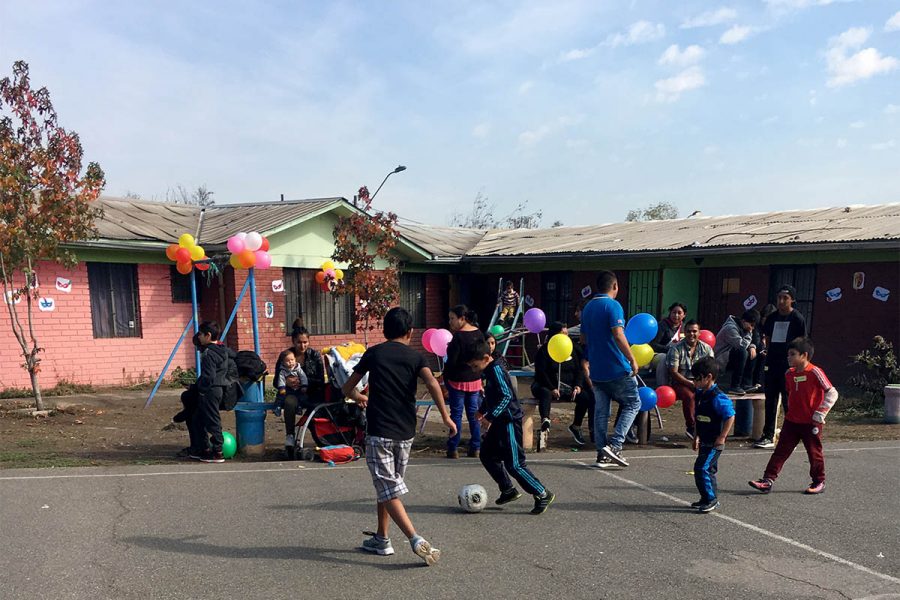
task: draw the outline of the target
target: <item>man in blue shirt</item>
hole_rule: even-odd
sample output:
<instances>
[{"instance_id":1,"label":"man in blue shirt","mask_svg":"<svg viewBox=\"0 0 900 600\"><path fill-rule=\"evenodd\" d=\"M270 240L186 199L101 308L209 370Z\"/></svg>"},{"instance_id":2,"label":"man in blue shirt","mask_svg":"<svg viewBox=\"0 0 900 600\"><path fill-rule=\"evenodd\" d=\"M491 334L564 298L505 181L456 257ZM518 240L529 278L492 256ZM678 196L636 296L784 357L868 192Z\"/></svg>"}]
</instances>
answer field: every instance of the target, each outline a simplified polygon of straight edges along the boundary
<instances>
[{"instance_id":1,"label":"man in blue shirt","mask_svg":"<svg viewBox=\"0 0 900 600\"><path fill-rule=\"evenodd\" d=\"M616 275L609 271L601 271L597 277L598 293L582 311L581 340L587 347L590 375L596 400L595 409L595 441L598 452L596 465L602 469L615 464L628 467L628 463L621 454L626 434L630 429L640 408L636 377L638 366L624 333L625 319L622 307L615 299L619 290ZM621 404L621 412L615 425L613 435L606 439L612 399Z\"/></svg>"}]
</instances>

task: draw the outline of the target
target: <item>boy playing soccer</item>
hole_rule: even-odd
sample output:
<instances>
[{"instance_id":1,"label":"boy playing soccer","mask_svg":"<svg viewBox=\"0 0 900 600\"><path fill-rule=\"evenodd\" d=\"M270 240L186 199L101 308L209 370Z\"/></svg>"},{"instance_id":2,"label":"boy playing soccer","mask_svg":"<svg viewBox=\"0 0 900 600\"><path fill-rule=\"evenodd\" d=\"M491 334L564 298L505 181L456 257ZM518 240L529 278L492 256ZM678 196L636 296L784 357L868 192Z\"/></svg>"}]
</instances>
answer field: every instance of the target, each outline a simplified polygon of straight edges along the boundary
<instances>
[{"instance_id":1,"label":"boy playing soccer","mask_svg":"<svg viewBox=\"0 0 900 600\"><path fill-rule=\"evenodd\" d=\"M541 515L555 499L555 495L544 487L527 467L525 455L522 445L522 412L509 375L501 365L492 358L488 342L482 341L466 362L477 372L482 372L485 380L484 399L477 416L481 422L483 438L480 454L480 459L484 467L499 486L501 493L495 504L503 505L517 500L521 495L511 482L509 474L513 476L527 492L534 496L534 507L530 514Z\"/></svg>"},{"instance_id":2,"label":"boy playing soccer","mask_svg":"<svg viewBox=\"0 0 900 600\"><path fill-rule=\"evenodd\" d=\"M423 355L409 347L412 331L410 313L399 306L387 311L383 323L383 334L388 341L369 348L354 368L354 372L342 388L343 394L365 409L367 418L366 461L372 476L377 495L377 532L361 544L364 550L385 556L395 554L388 535L389 519L393 520L409 539L412 550L430 566L436 563L441 553L417 533L400 499L408 490L403 478L416 428L416 394L417 377L424 382L451 436L455 435L456 428L445 405L440 387L426 363ZM369 373L369 396L360 393L356 387L366 373Z\"/></svg>"},{"instance_id":3,"label":"boy playing soccer","mask_svg":"<svg viewBox=\"0 0 900 600\"><path fill-rule=\"evenodd\" d=\"M716 384L718 373L718 366L714 358L705 356L692 365L691 371L696 389L694 397L695 411L696 434L693 440L693 449L699 453L694 465L695 484L702 497L699 501L691 504L692 508L697 508L700 513L708 513L718 508L720 504L717 498L717 464L723 450L728 433L734 423L735 413L732 402L729 398Z\"/></svg>"},{"instance_id":4,"label":"boy playing soccer","mask_svg":"<svg viewBox=\"0 0 900 600\"><path fill-rule=\"evenodd\" d=\"M823 493L825 486L825 466L821 437L825 417L838 398L838 393L822 370L810 362L815 349L809 337L798 337L788 345L787 357L790 368L785 375L786 386L788 393L788 409L778 442L761 479L749 482L750 486L763 493L769 493L784 464L800 441L804 444L809 458L811 482L805 491L806 495Z\"/></svg>"}]
</instances>

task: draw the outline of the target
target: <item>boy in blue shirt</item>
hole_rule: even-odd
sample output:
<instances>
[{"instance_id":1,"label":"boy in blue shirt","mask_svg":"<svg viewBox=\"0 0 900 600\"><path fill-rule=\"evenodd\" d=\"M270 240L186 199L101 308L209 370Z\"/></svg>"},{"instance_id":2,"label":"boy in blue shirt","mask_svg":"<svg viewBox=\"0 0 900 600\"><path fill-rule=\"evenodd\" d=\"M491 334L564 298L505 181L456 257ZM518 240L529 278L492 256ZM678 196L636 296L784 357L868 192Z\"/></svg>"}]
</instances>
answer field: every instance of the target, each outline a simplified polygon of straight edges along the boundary
<instances>
[{"instance_id":1,"label":"boy in blue shirt","mask_svg":"<svg viewBox=\"0 0 900 600\"><path fill-rule=\"evenodd\" d=\"M693 364L691 371L696 388L695 397L696 435L693 441L693 449L699 453L694 465L695 482L701 497L699 501L691 504L692 508L697 508L700 513L708 513L719 508L720 504L717 498L717 484L716 477L718 460L723 450L727 436L734 422L735 414L732 401L717 387L718 365L713 357L704 357Z\"/></svg>"}]
</instances>

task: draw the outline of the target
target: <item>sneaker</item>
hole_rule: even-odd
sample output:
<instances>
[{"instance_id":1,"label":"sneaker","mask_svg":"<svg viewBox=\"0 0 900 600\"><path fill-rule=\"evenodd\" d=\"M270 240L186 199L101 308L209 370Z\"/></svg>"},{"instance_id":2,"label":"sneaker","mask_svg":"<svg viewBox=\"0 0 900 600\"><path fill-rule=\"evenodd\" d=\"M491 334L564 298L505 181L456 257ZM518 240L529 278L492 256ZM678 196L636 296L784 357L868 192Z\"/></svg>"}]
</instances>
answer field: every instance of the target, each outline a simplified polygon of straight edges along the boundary
<instances>
[{"instance_id":1,"label":"sneaker","mask_svg":"<svg viewBox=\"0 0 900 600\"><path fill-rule=\"evenodd\" d=\"M810 494L810 495L823 493L825 489L825 482L821 482L817 483L812 481L804 492L806 494Z\"/></svg>"},{"instance_id":2,"label":"sneaker","mask_svg":"<svg viewBox=\"0 0 900 600\"><path fill-rule=\"evenodd\" d=\"M697 509L706 504L708 503L705 500L701 499L697 501L690 504L691 509L692 508Z\"/></svg>"},{"instance_id":3,"label":"sneaker","mask_svg":"<svg viewBox=\"0 0 900 600\"><path fill-rule=\"evenodd\" d=\"M467 456L473 458L479 458L480 456L480 450L476 448L477 449L469 449L467 453Z\"/></svg>"},{"instance_id":4,"label":"sneaker","mask_svg":"<svg viewBox=\"0 0 900 600\"><path fill-rule=\"evenodd\" d=\"M181 423L186 422L187 418L187 413L184 409L174 415L171 420L175 423Z\"/></svg>"},{"instance_id":5,"label":"sneaker","mask_svg":"<svg viewBox=\"0 0 900 600\"><path fill-rule=\"evenodd\" d=\"M728 389L727 394L730 395L741 396L746 395L746 393L743 388L737 387L732 387Z\"/></svg>"},{"instance_id":6,"label":"sneaker","mask_svg":"<svg viewBox=\"0 0 900 600\"><path fill-rule=\"evenodd\" d=\"M743 387L743 391L746 393L754 393L758 392L762 390L762 385L760 384L754 384L747 386Z\"/></svg>"},{"instance_id":7,"label":"sneaker","mask_svg":"<svg viewBox=\"0 0 900 600\"><path fill-rule=\"evenodd\" d=\"M459 458L459 454L457 450L448 450L446 454L446 458L451 459L457 459Z\"/></svg>"},{"instance_id":8,"label":"sneaker","mask_svg":"<svg viewBox=\"0 0 900 600\"><path fill-rule=\"evenodd\" d=\"M410 540L410 542L413 552L424 560L427 566L432 566L440 559L441 552L438 548L433 548L429 542L420 536L416 536Z\"/></svg>"},{"instance_id":9,"label":"sneaker","mask_svg":"<svg viewBox=\"0 0 900 600\"><path fill-rule=\"evenodd\" d=\"M545 512L555 499L555 494L549 490L545 490L545 494L543 497L535 496L534 508L529 512L534 515L539 515Z\"/></svg>"},{"instance_id":10,"label":"sneaker","mask_svg":"<svg viewBox=\"0 0 900 600\"><path fill-rule=\"evenodd\" d=\"M685 431L686 438L687 437L692 440L695 439L695 430L688 427Z\"/></svg>"},{"instance_id":11,"label":"sneaker","mask_svg":"<svg viewBox=\"0 0 900 600\"><path fill-rule=\"evenodd\" d=\"M191 458L194 452L191 447L186 447L175 454L176 458Z\"/></svg>"},{"instance_id":12,"label":"sneaker","mask_svg":"<svg viewBox=\"0 0 900 600\"><path fill-rule=\"evenodd\" d=\"M551 421L549 418L545 418L542 420L541 427L541 431L549 431L551 426Z\"/></svg>"},{"instance_id":13,"label":"sneaker","mask_svg":"<svg viewBox=\"0 0 900 600\"><path fill-rule=\"evenodd\" d=\"M608 445L602 449L602 453L615 463L619 465L624 467L628 467L629 463L622 457L621 453L621 449L615 449Z\"/></svg>"},{"instance_id":14,"label":"sneaker","mask_svg":"<svg viewBox=\"0 0 900 600\"><path fill-rule=\"evenodd\" d=\"M521 498L521 493L514 487L507 490L501 492L500 496L494 502L498 505L504 505L512 502Z\"/></svg>"},{"instance_id":15,"label":"sneaker","mask_svg":"<svg viewBox=\"0 0 900 600\"><path fill-rule=\"evenodd\" d=\"M383 556L393 555L394 551L390 539L386 538L379 539L377 536L373 535L373 536L363 541L361 547L364 550Z\"/></svg>"},{"instance_id":16,"label":"sneaker","mask_svg":"<svg viewBox=\"0 0 900 600\"><path fill-rule=\"evenodd\" d=\"M771 449L775 447L774 441L764 436L763 436L753 444L753 448L764 449Z\"/></svg>"},{"instance_id":17,"label":"sneaker","mask_svg":"<svg viewBox=\"0 0 900 600\"><path fill-rule=\"evenodd\" d=\"M769 493L773 486L773 482L768 479L763 478L747 482L750 486L762 493Z\"/></svg>"},{"instance_id":18,"label":"sneaker","mask_svg":"<svg viewBox=\"0 0 900 600\"><path fill-rule=\"evenodd\" d=\"M598 452L598 457L596 463L596 467L601 469L605 469L617 466L613 461L601 452Z\"/></svg>"},{"instance_id":19,"label":"sneaker","mask_svg":"<svg viewBox=\"0 0 900 600\"><path fill-rule=\"evenodd\" d=\"M198 452L193 452L190 454L190 458L196 460L206 463L224 463L225 461L224 457L221 451L213 451L210 449L209 449Z\"/></svg>"},{"instance_id":20,"label":"sneaker","mask_svg":"<svg viewBox=\"0 0 900 600\"><path fill-rule=\"evenodd\" d=\"M714 499L697 507L698 512L703 513L708 513L713 511L719 508L721 503Z\"/></svg>"},{"instance_id":21,"label":"sneaker","mask_svg":"<svg viewBox=\"0 0 900 600\"><path fill-rule=\"evenodd\" d=\"M568 431L572 434L575 444L579 446L585 446L585 441L581 433L580 429L573 425L568 426Z\"/></svg>"}]
</instances>

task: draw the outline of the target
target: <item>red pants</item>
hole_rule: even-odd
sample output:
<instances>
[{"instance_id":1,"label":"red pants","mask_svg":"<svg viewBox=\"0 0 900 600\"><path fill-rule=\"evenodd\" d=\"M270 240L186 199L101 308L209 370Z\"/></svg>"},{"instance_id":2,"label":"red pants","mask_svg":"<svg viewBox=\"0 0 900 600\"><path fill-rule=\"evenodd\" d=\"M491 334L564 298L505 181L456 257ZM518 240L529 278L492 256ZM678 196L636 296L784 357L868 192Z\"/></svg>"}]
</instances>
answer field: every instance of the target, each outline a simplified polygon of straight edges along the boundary
<instances>
[{"instance_id":1,"label":"red pants","mask_svg":"<svg viewBox=\"0 0 900 600\"><path fill-rule=\"evenodd\" d=\"M778 476L785 462L790 456L801 440L806 448L810 464L810 476L813 483L820 483L825 481L825 464L821 437L823 425L818 423L800 424L785 420L782 427L778 443L768 463L763 477L774 481Z\"/></svg>"},{"instance_id":2,"label":"red pants","mask_svg":"<svg viewBox=\"0 0 900 600\"><path fill-rule=\"evenodd\" d=\"M695 391L693 386L688 386L672 381L671 386L675 392L677 399L681 401L686 430L687 429L693 432L695 428Z\"/></svg>"}]
</instances>

